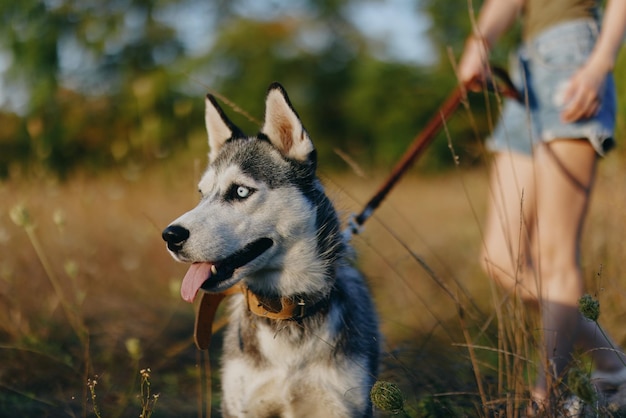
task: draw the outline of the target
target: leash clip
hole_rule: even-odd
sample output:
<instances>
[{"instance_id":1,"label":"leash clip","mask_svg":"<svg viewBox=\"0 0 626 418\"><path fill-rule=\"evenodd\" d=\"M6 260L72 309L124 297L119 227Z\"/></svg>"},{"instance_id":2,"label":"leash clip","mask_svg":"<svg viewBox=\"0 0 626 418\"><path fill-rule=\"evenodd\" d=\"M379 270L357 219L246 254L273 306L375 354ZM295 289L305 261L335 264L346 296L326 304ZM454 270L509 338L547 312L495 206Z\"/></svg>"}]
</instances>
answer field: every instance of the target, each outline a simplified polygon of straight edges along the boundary
<instances>
[{"instance_id":1,"label":"leash clip","mask_svg":"<svg viewBox=\"0 0 626 418\"><path fill-rule=\"evenodd\" d=\"M303 298L300 298L297 304L300 307L299 318L304 318L305 314L305 306L306 304Z\"/></svg>"},{"instance_id":2,"label":"leash clip","mask_svg":"<svg viewBox=\"0 0 626 418\"><path fill-rule=\"evenodd\" d=\"M347 226L344 231L344 238L349 242L353 235L359 235L363 229L363 226L357 220L357 215L353 213L350 216L347 222Z\"/></svg>"}]
</instances>

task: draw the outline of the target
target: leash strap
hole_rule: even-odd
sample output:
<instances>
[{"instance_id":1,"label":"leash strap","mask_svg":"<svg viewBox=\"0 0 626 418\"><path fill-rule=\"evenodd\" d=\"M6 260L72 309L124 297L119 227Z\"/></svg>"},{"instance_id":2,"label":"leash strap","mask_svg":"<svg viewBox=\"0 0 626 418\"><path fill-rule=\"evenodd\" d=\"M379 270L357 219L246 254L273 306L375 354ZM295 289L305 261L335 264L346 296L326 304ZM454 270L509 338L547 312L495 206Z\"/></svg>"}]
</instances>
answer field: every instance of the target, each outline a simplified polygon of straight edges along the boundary
<instances>
[{"instance_id":1,"label":"leash strap","mask_svg":"<svg viewBox=\"0 0 626 418\"><path fill-rule=\"evenodd\" d=\"M401 159L396 165L387 179L369 201L361 212L349 221L346 235L359 234L362 226L378 207L399 180L431 143L446 121L456 110L462 99L466 97L466 90L464 86L458 86L448 97L438 111L427 123L425 127L415 138ZM522 95L512 82L505 69L495 66L490 66L492 75L485 83L487 90L496 92L510 98L523 102Z\"/></svg>"},{"instance_id":2,"label":"leash strap","mask_svg":"<svg viewBox=\"0 0 626 418\"><path fill-rule=\"evenodd\" d=\"M364 208L353 220L350 226L352 234L358 234L362 225L366 222L373 213L406 171L410 168L417 158L428 147L447 119L457 108L463 96L463 92L460 88L456 88L446 100L435 116L430 119L425 127L414 140L401 159L396 165L387 179L369 201Z\"/></svg>"},{"instance_id":3,"label":"leash strap","mask_svg":"<svg viewBox=\"0 0 626 418\"><path fill-rule=\"evenodd\" d=\"M199 296L200 300L196 312L194 331L194 341L198 349L203 350L207 350L210 346L211 337L213 333L213 325L215 316L221 302L227 296L239 293L244 293L245 291L241 285L235 285L234 287L220 293L209 293L201 291Z\"/></svg>"}]
</instances>

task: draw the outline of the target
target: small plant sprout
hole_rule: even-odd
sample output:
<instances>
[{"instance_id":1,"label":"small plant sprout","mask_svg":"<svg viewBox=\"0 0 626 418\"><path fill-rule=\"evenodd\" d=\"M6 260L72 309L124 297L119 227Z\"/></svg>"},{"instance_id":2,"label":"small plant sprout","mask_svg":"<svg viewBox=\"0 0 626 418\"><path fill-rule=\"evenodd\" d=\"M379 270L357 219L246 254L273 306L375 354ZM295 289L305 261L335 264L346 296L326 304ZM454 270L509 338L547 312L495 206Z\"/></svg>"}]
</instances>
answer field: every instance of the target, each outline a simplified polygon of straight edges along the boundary
<instances>
[{"instance_id":1,"label":"small plant sprout","mask_svg":"<svg viewBox=\"0 0 626 418\"><path fill-rule=\"evenodd\" d=\"M138 361L142 356L142 352L140 340L137 338L128 338L125 342L125 346L130 356L134 361ZM148 371L149 373L149 368ZM142 375L143 377L143 372Z\"/></svg>"},{"instance_id":2,"label":"small plant sprout","mask_svg":"<svg viewBox=\"0 0 626 418\"><path fill-rule=\"evenodd\" d=\"M151 394L151 390L150 375L151 371L150 368L140 369L141 383L141 391L140 398L142 409L141 414L138 416L141 418L150 418L154 410L160 394Z\"/></svg>"},{"instance_id":3,"label":"small plant sprout","mask_svg":"<svg viewBox=\"0 0 626 418\"><path fill-rule=\"evenodd\" d=\"M596 400L596 391L591 381L589 374L577 367L573 367L568 371L567 383L570 390L577 396L588 404L593 404Z\"/></svg>"},{"instance_id":4,"label":"small plant sprout","mask_svg":"<svg viewBox=\"0 0 626 418\"><path fill-rule=\"evenodd\" d=\"M93 410L96 417L101 418L101 416L99 408L97 403L96 400L97 394L96 396L95 388L98 382L97 380L98 376L97 375L92 379L88 378L87 381L87 385L89 389L93 406Z\"/></svg>"},{"instance_id":5,"label":"small plant sprout","mask_svg":"<svg viewBox=\"0 0 626 418\"><path fill-rule=\"evenodd\" d=\"M381 410L390 412L394 414L400 413L404 411L404 397L399 387L395 384L391 382L378 380L373 386L370 392L370 397L375 407Z\"/></svg>"},{"instance_id":6,"label":"small plant sprout","mask_svg":"<svg viewBox=\"0 0 626 418\"><path fill-rule=\"evenodd\" d=\"M587 319L596 323L600 315L600 306L599 301L595 299L589 294L584 294L579 300L579 309L582 315Z\"/></svg>"},{"instance_id":7,"label":"small plant sprout","mask_svg":"<svg viewBox=\"0 0 626 418\"><path fill-rule=\"evenodd\" d=\"M593 298L590 294L584 294L579 300L579 310L584 317L588 320L596 323L598 326L599 331L600 331L613 351L618 352L616 348L608 336L600 326L597 321L598 321L600 314L600 304L598 300ZM626 365L626 363L621 355L617 355L622 364Z\"/></svg>"},{"instance_id":8,"label":"small plant sprout","mask_svg":"<svg viewBox=\"0 0 626 418\"><path fill-rule=\"evenodd\" d=\"M10 217L13 222L18 226L24 228L32 227L32 220L29 213L27 209L24 205L20 204L13 207L10 211Z\"/></svg>"},{"instance_id":9,"label":"small plant sprout","mask_svg":"<svg viewBox=\"0 0 626 418\"><path fill-rule=\"evenodd\" d=\"M59 208L54 211L52 217L54 223L60 231L63 231L64 227L65 227L67 218L66 217L65 212L61 209Z\"/></svg>"}]
</instances>

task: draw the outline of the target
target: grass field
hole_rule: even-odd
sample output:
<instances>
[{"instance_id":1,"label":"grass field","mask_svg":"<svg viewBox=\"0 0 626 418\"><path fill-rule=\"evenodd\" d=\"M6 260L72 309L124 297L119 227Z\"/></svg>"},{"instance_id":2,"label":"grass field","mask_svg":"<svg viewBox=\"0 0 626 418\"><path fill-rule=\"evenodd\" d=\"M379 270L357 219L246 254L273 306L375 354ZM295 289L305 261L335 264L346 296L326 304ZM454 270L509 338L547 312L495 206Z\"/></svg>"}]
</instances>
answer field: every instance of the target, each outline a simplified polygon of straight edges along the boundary
<instances>
[{"instance_id":1,"label":"grass field","mask_svg":"<svg viewBox=\"0 0 626 418\"><path fill-rule=\"evenodd\" d=\"M0 183L0 416L91 416L114 417L158 416L201 417L207 408L207 357L192 344L193 309L179 298L179 284L187 267L171 260L159 235L168 223L197 201L195 182L205 161L201 158L189 166L170 159L158 169L113 171L95 178L80 175L63 184L44 178ZM511 412L524 396L534 355L532 348L533 328L531 318L513 303L505 303L477 266L487 181L484 168L426 176L408 175L353 242L376 299L385 337L382 378L400 385L406 399L406 413L411 416L487 415L480 403ZM625 316L626 272L624 265L626 196L624 158L615 154L602 163L585 233L583 260L589 292L601 301L601 323L621 345L626 344ZM384 177L341 175L321 172L325 185L343 216L359 211ZM212 375L214 417L219 403L217 372ZM218 370L219 334L211 358L212 370Z\"/></svg>"}]
</instances>

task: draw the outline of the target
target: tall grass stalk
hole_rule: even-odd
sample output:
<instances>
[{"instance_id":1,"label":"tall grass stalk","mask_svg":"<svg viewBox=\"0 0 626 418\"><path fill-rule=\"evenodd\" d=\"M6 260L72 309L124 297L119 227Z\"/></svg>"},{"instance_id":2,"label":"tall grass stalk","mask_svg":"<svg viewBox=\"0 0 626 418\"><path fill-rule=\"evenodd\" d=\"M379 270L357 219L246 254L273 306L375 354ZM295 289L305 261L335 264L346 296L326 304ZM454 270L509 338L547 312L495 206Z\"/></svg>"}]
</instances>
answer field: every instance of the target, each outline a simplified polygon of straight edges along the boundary
<instances>
[{"instance_id":1,"label":"tall grass stalk","mask_svg":"<svg viewBox=\"0 0 626 418\"><path fill-rule=\"evenodd\" d=\"M36 233L36 225L31 217L29 212L24 205L16 205L10 211L10 218L16 225L24 230L31 244L60 303L66 318L69 324L82 346L83 352L84 369L83 374L84 378L88 377L91 366L90 357L90 343L89 332L75 306L66 296L59 278L56 274ZM83 388L83 399L86 398L86 388ZM86 403L83 406L83 414L86 414ZM92 391L91 395L95 397L92 386L88 386Z\"/></svg>"},{"instance_id":2,"label":"tall grass stalk","mask_svg":"<svg viewBox=\"0 0 626 418\"><path fill-rule=\"evenodd\" d=\"M147 368L140 370L141 379L140 388L140 392L141 412L139 416L141 418L150 418L153 413L160 395L151 393L151 387L150 376L151 372L150 368Z\"/></svg>"},{"instance_id":3,"label":"tall grass stalk","mask_svg":"<svg viewBox=\"0 0 626 418\"><path fill-rule=\"evenodd\" d=\"M139 399L141 407L139 418L150 418L153 414L160 396L160 394L154 394L151 390L151 383L150 379L151 373L150 367L139 371L140 377L140 388ZM87 380L87 386L89 390L93 412L97 418L102 418L102 414L98 400L96 391L96 387L98 383L98 376L96 375L93 379L89 378ZM113 414L115 416L121 416L121 410L120 413Z\"/></svg>"},{"instance_id":4,"label":"tall grass stalk","mask_svg":"<svg viewBox=\"0 0 626 418\"><path fill-rule=\"evenodd\" d=\"M80 315L76 310L73 304L69 301L64 292L60 280L57 276L35 232L36 226L31 217L26 207L22 205L17 205L12 208L10 212L10 216L13 222L18 226L23 228L35 252L58 299L61 305L67 319L74 332L83 345L88 345L88 331L84 324Z\"/></svg>"},{"instance_id":5,"label":"tall grass stalk","mask_svg":"<svg viewBox=\"0 0 626 418\"><path fill-rule=\"evenodd\" d=\"M87 381L87 385L89 389L90 395L90 397L92 404L93 411L97 418L101 418L101 414L98 402L97 401L97 396L95 388L98 382L97 383L98 376L95 376L94 379L88 379Z\"/></svg>"},{"instance_id":6,"label":"tall grass stalk","mask_svg":"<svg viewBox=\"0 0 626 418\"><path fill-rule=\"evenodd\" d=\"M484 416L489 416L488 404L487 399L487 395L484 389L479 364L475 354L473 341L470 336L468 327L465 322L463 309L459 307L458 316L466 343L473 371L481 401L481 405Z\"/></svg>"}]
</instances>

